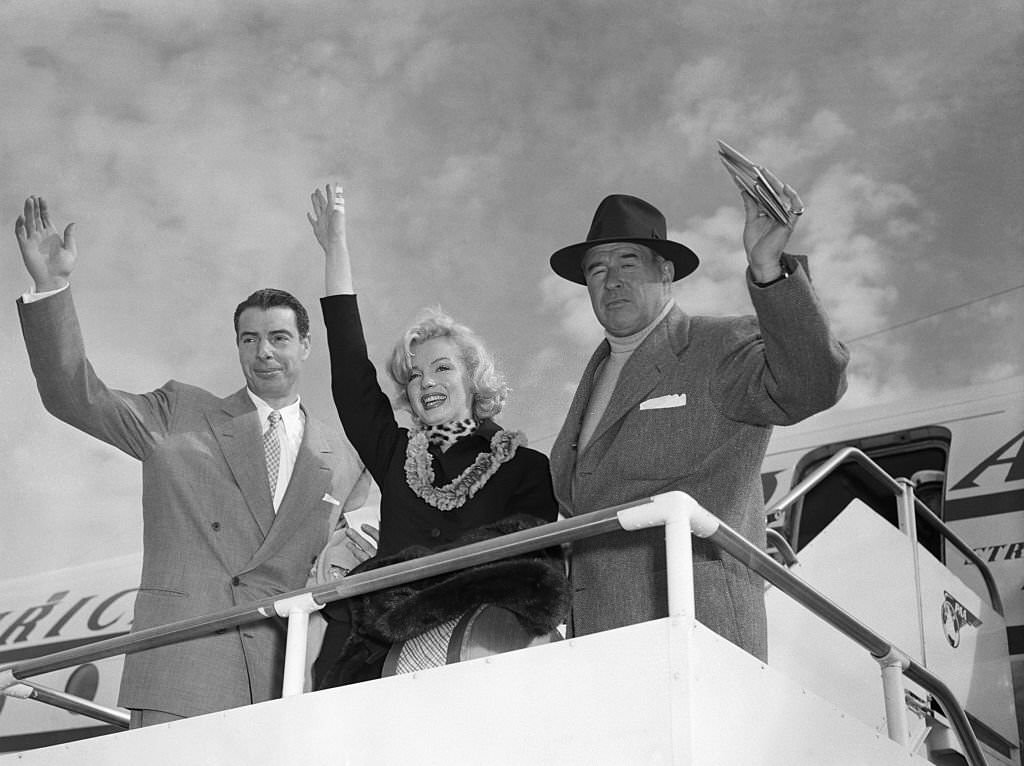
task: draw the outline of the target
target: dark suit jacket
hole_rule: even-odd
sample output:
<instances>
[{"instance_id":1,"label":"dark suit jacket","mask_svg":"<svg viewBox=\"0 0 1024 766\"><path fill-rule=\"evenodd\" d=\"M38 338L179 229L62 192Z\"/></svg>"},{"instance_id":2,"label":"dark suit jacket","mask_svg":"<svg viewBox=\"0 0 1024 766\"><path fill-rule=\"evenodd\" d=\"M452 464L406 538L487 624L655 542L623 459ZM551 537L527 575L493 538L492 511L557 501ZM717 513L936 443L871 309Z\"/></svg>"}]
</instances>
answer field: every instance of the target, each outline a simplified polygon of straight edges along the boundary
<instances>
[{"instance_id":1,"label":"dark suit jacket","mask_svg":"<svg viewBox=\"0 0 1024 766\"><path fill-rule=\"evenodd\" d=\"M143 473L144 552L142 578L135 606L133 630L219 611L249 601L303 587L312 562L325 543L342 507L351 509L363 504L368 483L356 454L340 433L307 416L304 436L289 486L275 517L273 510L257 413L244 388L226 399L175 380L141 396L111 389L98 379L86 357L70 289L37 302L18 304L24 336L43 403L53 415L141 460ZM284 642L281 627L273 621L262 621L194 640L126 656L119 703L124 707L162 710L179 715L197 715L279 696ZM337 507L324 499L327 493L343 505Z\"/></svg>"},{"instance_id":2,"label":"dark suit jacket","mask_svg":"<svg viewBox=\"0 0 1024 766\"><path fill-rule=\"evenodd\" d=\"M588 364L551 456L556 495L565 514L575 515L673 490L683 490L759 547L764 547L765 528L760 470L772 425L792 424L835 403L845 389L846 350L829 332L828 323L801 267L790 278L765 288L749 287L758 318L688 316L677 307L650 334L625 365L606 412L582 454L577 455L575 446L598 366L609 354L609 344L603 341ZM574 544L572 566L574 597L571 628L579 635L666 616L664 533L661 529L607 534ZM696 618L762 659L766 656L763 583L739 563L707 542L694 540L694 571ZM684 406L640 410L643 401L671 394L686 394Z\"/></svg>"}]
</instances>

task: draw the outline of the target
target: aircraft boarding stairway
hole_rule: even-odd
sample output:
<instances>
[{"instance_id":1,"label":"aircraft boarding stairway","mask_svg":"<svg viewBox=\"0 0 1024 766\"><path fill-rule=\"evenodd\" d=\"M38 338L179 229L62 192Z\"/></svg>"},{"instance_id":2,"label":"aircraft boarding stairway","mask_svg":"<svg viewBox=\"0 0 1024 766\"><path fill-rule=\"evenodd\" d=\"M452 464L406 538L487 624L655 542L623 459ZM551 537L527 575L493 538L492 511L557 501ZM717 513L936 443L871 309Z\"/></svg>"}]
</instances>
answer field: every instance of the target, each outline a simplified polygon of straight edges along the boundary
<instances>
[{"instance_id":1,"label":"aircraft boarding stairway","mask_svg":"<svg viewBox=\"0 0 1024 766\"><path fill-rule=\"evenodd\" d=\"M973 593L937 562L918 557L911 509L905 535L853 503L802 553L792 572L744 540L683 493L675 492L355 576L270 601L0 668L0 688L24 686L32 676L92 659L278 614L289 617L289 648L282 699L181 721L0 757L0 765L127 764L294 764L332 762L355 764L742 764L787 765L1020 764L1005 635L997 592L990 589L988 601ZM637 529L664 523L668 550L670 617L601 633L345 687L302 694L306 616L324 602L620 528ZM691 532L716 544L769 580L769 664L764 664L693 620ZM934 600L941 591L939 624L960 629L956 642L932 629ZM903 508L914 509L913 491L894 481L903 494Z\"/></svg>"}]
</instances>

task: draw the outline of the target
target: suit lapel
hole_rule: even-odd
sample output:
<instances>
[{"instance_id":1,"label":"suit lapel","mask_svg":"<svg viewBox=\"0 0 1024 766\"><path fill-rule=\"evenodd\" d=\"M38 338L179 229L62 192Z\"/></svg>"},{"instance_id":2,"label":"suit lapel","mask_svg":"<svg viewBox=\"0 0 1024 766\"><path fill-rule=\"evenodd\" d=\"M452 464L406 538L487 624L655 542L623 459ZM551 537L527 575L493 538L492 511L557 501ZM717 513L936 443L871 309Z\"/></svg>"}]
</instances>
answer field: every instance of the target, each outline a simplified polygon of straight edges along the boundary
<instances>
[{"instance_id":1,"label":"suit lapel","mask_svg":"<svg viewBox=\"0 0 1024 766\"><path fill-rule=\"evenodd\" d=\"M584 413L590 398L596 370L604 359L608 357L611 350L607 341L602 341L591 357L582 375L566 418L552 448L550 459L555 494L565 511L571 515L572 511L571 492L572 478L574 474L577 454L576 447Z\"/></svg>"},{"instance_id":2,"label":"suit lapel","mask_svg":"<svg viewBox=\"0 0 1024 766\"><path fill-rule=\"evenodd\" d=\"M664 321L659 324L633 353L622 370L610 402L587 446L588 451L600 443L602 437L643 401L645 397L659 385L662 377L674 367L678 360L678 355L688 343L688 317L677 307L673 307Z\"/></svg>"},{"instance_id":3,"label":"suit lapel","mask_svg":"<svg viewBox=\"0 0 1024 766\"><path fill-rule=\"evenodd\" d=\"M298 528L305 523L322 523L325 535L327 531L327 505L320 502L325 494L331 490L333 474L329 456L334 452L318 423L307 415L303 437L290 480L269 533L247 568L257 567L271 555L280 541L290 539ZM320 509L324 510L323 518L317 519L310 517Z\"/></svg>"},{"instance_id":4,"label":"suit lapel","mask_svg":"<svg viewBox=\"0 0 1024 766\"><path fill-rule=\"evenodd\" d=\"M264 537L269 533L274 521L274 512L270 494L260 427L254 405L244 389L223 400L222 409L218 412L209 413L207 417L219 446L241 492L254 521L259 527Z\"/></svg>"},{"instance_id":5,"label":"suit lapel","mask_svg":"<svg viewBox=\"0 0 1024 766\"><path fill-rule=\"evenodd\" d=\"M606 451L611 445L601 438L633 410L657 386L664 375L672 370L678 362L678 356L689 343L689 317L675 305L664 321L658 325L633 354L623 369L608 407L584 451L588 454L595 449ZM578 456L575 448L585 411L590 399L596 372L599 366L610 354L610 346L605 340L598 347L592 356L582 376L568 414L551 452L551 462L555 493L564 510L571 513L573 509L571 489ZM604 453L594 453L599 463Z\"/></svg>"}]
</instances>

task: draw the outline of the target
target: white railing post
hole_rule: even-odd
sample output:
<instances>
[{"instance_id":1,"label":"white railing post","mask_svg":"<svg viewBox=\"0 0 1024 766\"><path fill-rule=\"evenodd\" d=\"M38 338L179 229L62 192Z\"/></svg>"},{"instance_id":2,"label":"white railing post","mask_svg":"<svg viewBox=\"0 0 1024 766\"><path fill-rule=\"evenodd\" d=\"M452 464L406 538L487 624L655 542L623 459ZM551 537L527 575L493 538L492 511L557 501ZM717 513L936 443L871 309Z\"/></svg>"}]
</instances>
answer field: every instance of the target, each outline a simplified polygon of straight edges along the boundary
<instances>
[{"instance_id":1,"label":"white railing post","mask_svg":"<svg viewBox=\"0 0 1024 766\"><path fill-rule=\"evenodd\" d=\"M909 725L907 713L904 677L904 672L910 665L907 655L893 647L885 657L876 658L881 668L885 712L888 736L893 741L907 748L909 741Z\"/></svg>"},{"instance_id":2,"label":"white railing post","mask_svg":"<svg viewBox=\"0 0 1024 766\"><path fill-rule=\"evenodd\" d=\"M896 498L899 529L906 535L912 560L918 647L918 655L922 663L927 665L927 648L924 623L923 589L921 580L920 557L914 486L910 480L903 478L895 479L900 491Z\"/></svg>"},{"instance_id":3,"label":"white railing post","mask_svg":"<svg viewBox=\"0 0 1024 766\"><path fill-rule=\"evenodd\" d=\"M693 618L695 609L694 604L691 532L705 538L717 529L718 520L701 506L689 495L679 490L653 496L652 502L620 510L617 515L623 529L634 531L639 529L662 525L665 527L669 617L683 615Z\"/></svg>"},{"instance_id":4,"label":"white railing post","mask_svg":"<svg viewBox=\"0 0 1024 766\"><path fill-rule=\"evenodd\" d=\"M310 613L323 608L315 601L310 593L303 594L274 602L274 609L279 616L287 618L288 622L282 690L282 697L294 696L300 694L304 691L306 677L308 629Z\"/></svg>"}]
</instances>

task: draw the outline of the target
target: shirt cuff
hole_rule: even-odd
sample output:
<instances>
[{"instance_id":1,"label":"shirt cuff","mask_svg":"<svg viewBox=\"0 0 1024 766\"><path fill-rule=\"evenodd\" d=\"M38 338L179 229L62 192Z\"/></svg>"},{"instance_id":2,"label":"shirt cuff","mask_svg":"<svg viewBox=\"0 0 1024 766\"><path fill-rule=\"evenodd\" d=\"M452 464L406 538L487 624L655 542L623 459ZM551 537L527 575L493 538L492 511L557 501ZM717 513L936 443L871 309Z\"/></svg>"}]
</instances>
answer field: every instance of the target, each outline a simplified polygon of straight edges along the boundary
<instances>
[{"instance_id":1,"label":"shirt cuff","mask_svg":"<svg viewBox=\"0 0 1024 766\"><path fill-rule=\"evenodd\" d=\"M59 293L67 289L70 285L67 282L66 284L58 288L52 290L40 292L36 292L32 290L22 295L22 302L25 304L36 302Z\"/></svg>"}]
</instances>

